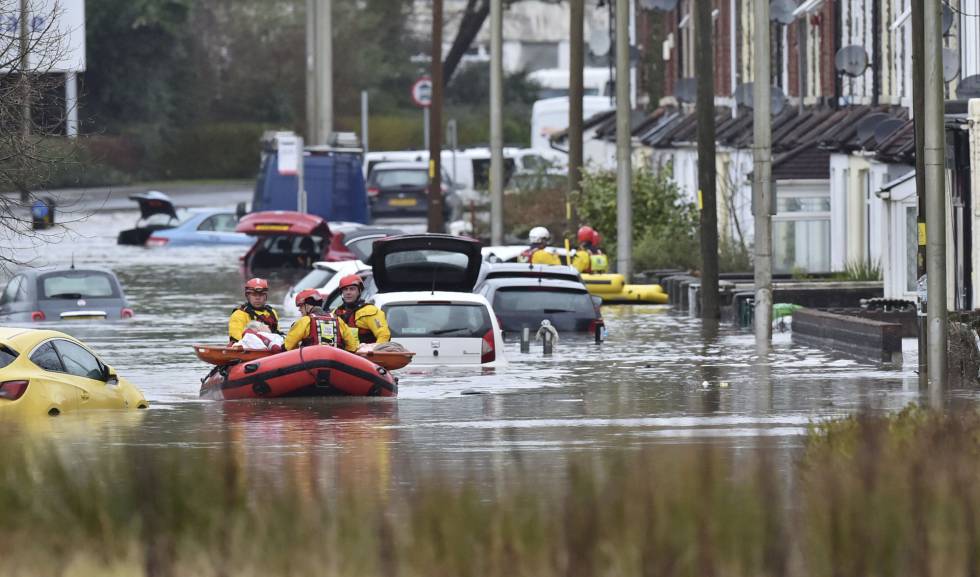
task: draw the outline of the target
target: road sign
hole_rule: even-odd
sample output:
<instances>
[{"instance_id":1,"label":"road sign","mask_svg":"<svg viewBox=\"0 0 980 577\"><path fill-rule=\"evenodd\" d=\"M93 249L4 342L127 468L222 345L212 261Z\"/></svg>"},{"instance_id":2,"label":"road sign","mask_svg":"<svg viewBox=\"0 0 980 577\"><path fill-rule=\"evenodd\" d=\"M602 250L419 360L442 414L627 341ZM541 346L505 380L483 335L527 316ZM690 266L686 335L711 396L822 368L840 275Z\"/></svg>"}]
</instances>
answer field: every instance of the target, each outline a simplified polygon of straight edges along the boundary
<instances>
[{"instance_id":1,"label":"road sign","mask_svg":"<svg viewBox=\"0 0 980 577\"><path fill-rule=\"evenodd\" d=\"M297 175L299 171L299 165L302 154L302 141L297 135L290 133L281 133L276 136L277 141L278 161L277 169L280 175Z\"/></svg>"},{"instance_id":2,"label":"road sign","mask_svg":"<svg viewBox=\"0 0 980 577\"><path fill-rule=\"evenodd\" d=\"M426 77L422 77L415 81L411 88L411 97L416 106L426 108L431 105L432 97L432 82L430 78Z\"/></svg>"}]
</instances>

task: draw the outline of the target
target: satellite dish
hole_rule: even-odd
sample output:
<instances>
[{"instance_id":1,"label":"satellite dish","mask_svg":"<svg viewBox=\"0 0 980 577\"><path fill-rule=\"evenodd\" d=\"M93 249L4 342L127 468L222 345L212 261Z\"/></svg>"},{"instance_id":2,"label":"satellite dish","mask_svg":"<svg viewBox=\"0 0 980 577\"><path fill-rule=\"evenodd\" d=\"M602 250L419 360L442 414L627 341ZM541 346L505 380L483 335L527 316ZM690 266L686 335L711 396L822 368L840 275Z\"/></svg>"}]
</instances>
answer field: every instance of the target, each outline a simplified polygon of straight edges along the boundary
<instances>
[{"instance_id":1,"label":"satellite dish","mask_svg":"<svg viewBox=\"0 0 980 577\"><path fill-rule=\"evenodd\" d=\"M881 144L890 136L903 126L904 126L906 121L896 118L889 118L879 123L874 131L874 138L877 143Z\"/></svg>"},{"instance_id":2,"label":"satellite dish","mask_svg":"<svg viewBox=\"0 0 980 577\"><path fill-rule=\"evenodd\" d=\"M643 8L654 10L669 11L674 10L677 6L679 0L640 0L640 3Z\"/></svg>"},{"instance_id":3,"label":"satellite dish","mask_svg":"<svg viewBox=\"0 0 980 577\"><path fill-rule=\"evenodd\" d=\"M956 94L958 99L965 100L972 98L980 98L980 75L972 75L962 79L958 84L956 88Z\"/></svg>"},{"instance_id":4,"label":"satellite dish","mask_svg":"<svg viewBox=\"0 0 980 577\"><path fill-rule=\"evenodd\" d=\"M955 50L948 48L943 48L943 78L946 83L950 82L958 76L960 72L960 60L959 53Z\"/></svg>"},{"instance_id":5,"label":"satellite dish","mask_svg":"<svg viewBox=\"0 0 980 577\"><path fill-rule=\"evenodd\" d=\"M697 96L697 80L694 78L679 78L675 86L674 94L678 101L688 103L696 102Z\"/></svg>"},{"instance_id":6,"label":"satellite dish","mask_svg":"<svg viewBox=\"0 0 980 577\"><path fill-rule=\"evenodd\" d=\"M786 25L790 24L795 20L794 13L798 6L796 0L771 0L770 5L770 19L781 24Z\"/></svg>"},{"instance_id":7,"label":"satellite dish","mask_svg":"<svg viewBox=\"0 0 980 577\"><path fill-rule=\"evenodd\" d=\"M602 56L607 54L611 47L611 41L609 33L604 27L597 26L592 29L588 42L590 50L595 56Z\"/></svg>"},{"instance_id":8,"label":"satellite dish","mask_svg":"<svg viewBox=\"0 0 980 577\"><path fill-rule=\"evenodd\" d=\"M785 107L787 99L780 87L772 86L770 90L770 105L771 115L775 116L781 114Z\"/></svg>"},{"instance_id":9,"label":"satellite dish","mask_svg":"<svg viewBox=\"0 0 980 577\"><path fill-rule=\"evenodd\" d=\"M868 56L866 50L861 45L850 45L842 48L838 51L835 57L835 64L837 71L850 76L855 77L862 75L868 66Z\"/></svg>"},{"instance_id":10,"label":"satellite dish","mask_svg":"<svg viewBox=\"0 0 980 577\"><path fill-rule=\"evenodd\" d=\"M951 28L954 21L954 16L953 12L949 6L945 3L943 3L942 8L942 22L943 34L944 36L948 34Z\"/></svg>"},{"instance_id":11,"label":"satellite dish","mask_svg":"<svg viewBox=\"0 0 980 577\"><path fill-rule=\"evenodd\" d=\"M873 136L879 124L891 118L888 114L880 113L873 113L866 116L859 121L857 127L857 136L859 141L863 143Z\"/></svg>"},{"instance_id":12,"label":"satellite dish","mask_svg":"<svg viewBox=\"0 0 980 577\"><path fill-rule=\"evenodd\" d=\"M754 108L753 103L753 82L737 84L734 94L734 99L739 106L751 109ZM771 115L779 115L785 108L787 102L787 98L781 89L775 85L770 88L770 107Z\"/></svg>"}]
</instances>

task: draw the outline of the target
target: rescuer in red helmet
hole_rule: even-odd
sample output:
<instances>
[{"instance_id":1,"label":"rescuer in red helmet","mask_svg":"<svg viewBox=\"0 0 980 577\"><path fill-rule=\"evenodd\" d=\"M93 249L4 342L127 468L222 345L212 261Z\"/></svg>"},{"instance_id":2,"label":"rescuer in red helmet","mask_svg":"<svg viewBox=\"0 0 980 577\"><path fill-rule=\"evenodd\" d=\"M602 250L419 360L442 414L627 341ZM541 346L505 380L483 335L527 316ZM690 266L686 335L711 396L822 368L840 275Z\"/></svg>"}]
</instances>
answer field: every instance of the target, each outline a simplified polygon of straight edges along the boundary
<instances>
[{"instance_id":1,"label":"rescuer in red helmet","mask_svg":"<svg viewBox=\"0 0 980 577\"><path fill-rule=\"evenodd\" d=\"M333 315L322 309L323 298L316 289L306 289L297 294L295 302L302 315L290 328L285 338L285 347L288 351L302 346L325 345L335 346L354 353L359 345L356 332L348 327Z\"/></svg>"},{"instance_id":2,"label":"rescuer in red helmet","mask_svg":"<svg viewBox=\"0 0 980 577\"><path fill-rule=\"evenodd\" d=\"M246 281L244 289L246 302L235 309L229 318L228 327L230 342L234 343L242 339L244 332L249 321L256 320L261 322L268 327L269 332L281 334L278 329L279 314L268 304L268 283L265 279L253 278Z\"/></svg>"},{"instance_id":3,"label":"rescuer in red helmet","mask_svg":"<svg viewBox=\"0 0 980 577\"><path fill-rule=\"evenodd\" d=\"M593 273L591 257L593 246L592 244L595 233L594 229L589 226L581 226L577 233L578 246L570 264L583 274Z\"/></svg>"},{"instance_id":4,"label":"rescuer in red helmet","mask_svg":"<svg viewBox=\"0 0 980 577\"><path fill-rule=\"evenodd\" d=\"M365 303L362 298L364 287L363 281L359 275L351 274L342 278L339 284L341 289L343 302L334 312L335 316L340 319L348 326L357 331L359 343L382 343L390 341L391 335L384 312L374 305L369 303Z\"/></svg>"}]
</instances>

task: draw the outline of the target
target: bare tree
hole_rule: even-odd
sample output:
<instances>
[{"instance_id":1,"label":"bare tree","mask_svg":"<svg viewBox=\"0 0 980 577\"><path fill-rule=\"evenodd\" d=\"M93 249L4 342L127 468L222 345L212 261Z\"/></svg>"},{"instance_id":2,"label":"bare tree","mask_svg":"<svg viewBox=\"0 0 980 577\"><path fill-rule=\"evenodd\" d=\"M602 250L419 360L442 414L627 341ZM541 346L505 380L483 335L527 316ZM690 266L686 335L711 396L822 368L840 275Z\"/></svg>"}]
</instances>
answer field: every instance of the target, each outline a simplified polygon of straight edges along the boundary
<instances>
[{"instance_id":1,"label":"bare tree","mask_svg":"<svg viewBox=\"0 0 980 577\"><path fill-rule=\"evenodd\" d=\"M14 247L29 245L35 246L56 239L59 235L39 235L33 228L30 207L41 198L35 191L41 189L53 172L78 163L78 144L63 137L66 118L63 75L53 72L69 52L67 45L68 31L59 28L59 17L63 11L59 0L0 0L0 267L25 264L14 253Z\"/></svg>"}]
</instances>

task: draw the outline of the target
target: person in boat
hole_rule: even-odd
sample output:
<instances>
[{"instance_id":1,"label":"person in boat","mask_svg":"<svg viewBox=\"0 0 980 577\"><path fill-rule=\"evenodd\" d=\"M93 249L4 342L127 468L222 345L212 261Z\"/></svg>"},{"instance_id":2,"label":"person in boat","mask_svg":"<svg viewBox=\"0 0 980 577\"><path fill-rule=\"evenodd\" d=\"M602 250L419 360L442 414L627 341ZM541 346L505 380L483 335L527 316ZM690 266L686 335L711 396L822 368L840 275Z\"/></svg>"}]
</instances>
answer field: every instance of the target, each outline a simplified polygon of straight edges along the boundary
<instances>
[{"instance_id":1,"label":"person in boat","mask_svg":"<svg viewBox=\"0 0 980 577\"><path fill-rule=\"evenodd\" d=\"M323 296L315 289L306 289L297 294L295 302L302 315L290 328L285 338L285 348L290 351L303 346L322 345L329 345L338 347L350 352L356 352L359 346L357 332L333 315L323 309Z\"/></svg>"},{"instance_id":2,"label":"person in boat","mask_svg":"<svg viewBox=\"0 0 980 577\"><path fill-rule=\"evenodd\" d=\"M352 274L342 278L339 284L341 289L343 302L334 312L335 316L340 319L349 327L357 331L359 342L363 344L383 343L391 341L391 333L387 322L385 313L376 306L362 300L364 285L360 275Z\"/></svg>"},{"instance_id":3,"label":"person in boat","mask_svg":"<svg viewBox=\"0 0 980 577\"><path fill-rule=\"evenodd\" d=\"M260 321L250 321L247 325L241 340L232 346L246 350L265 350L277 353L283 351L284 341L283 336L268 331L268 326Z\"/></svg>"},{"instance_id":4,"label":"person in boat","mask_svg":"<svg viewBox=\"0 0 980 577\"><path fill-rule=\"evenodd\" d=\"M547 228L538 226L531 229L529 233L529 239L530 247L520 255L519 261L533 264L552 265L561 265L562 263L559 256L546 250L546 248L550 242L551 236Z\"/></svg>"},{"instance_id":5,"label":"person in boat","mask_svg":"<svg viewBox=\"0 0 980 577\"><path fill-rule=\"evenodd\" d=\"M593 246L592 244L595 232L592 227L586 225L579 228L577 233L578 245L570 264L582 274L588 274L593 272L592 263Z\"/></svg>"},{"instance_id":6,"label":"person in boat","mask_svg":"<svg viewBox=\"0 0 980 577\"><path fill-rule=\"evenodd\" d=\"M281 334L278 329L279 314L268 304L268 283L265 279L257 278L251 278L245 284L245 292L246 302L234 310L229 318L228 327L230 343L234 343L241 340L249 322L254 320L259 321L268 327L268 331L277 334Z\"/></svg>"},{"instance_id":7,"label":"person in boat","mask_svg":"<svg viewBox=\"0 0 980 577\"><path fill-rule=\"evenodd\" d=\"M593 230L590 250L591 258L591 270L593 274L603 274L608 272L608 259L601 247L601 236L598 231Z\"/></svg>"}]
</instances>

